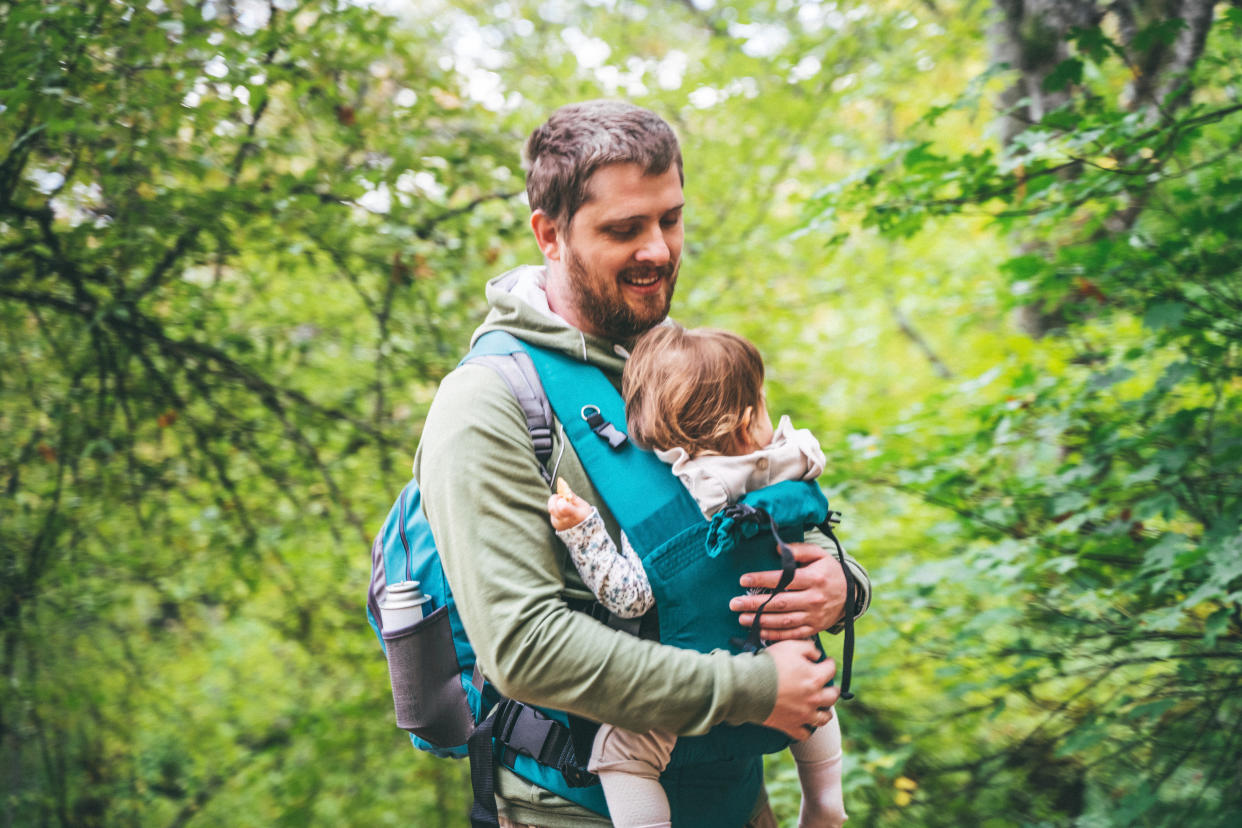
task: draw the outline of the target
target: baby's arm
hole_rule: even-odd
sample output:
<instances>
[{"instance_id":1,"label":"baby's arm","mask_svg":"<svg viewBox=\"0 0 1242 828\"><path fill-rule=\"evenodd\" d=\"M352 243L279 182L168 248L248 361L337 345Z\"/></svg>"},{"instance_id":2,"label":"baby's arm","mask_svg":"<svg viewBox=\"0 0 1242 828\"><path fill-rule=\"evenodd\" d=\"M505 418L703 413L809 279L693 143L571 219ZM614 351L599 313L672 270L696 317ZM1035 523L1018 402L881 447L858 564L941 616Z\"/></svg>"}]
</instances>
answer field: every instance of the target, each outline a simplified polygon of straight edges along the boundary
<instances>
[{"instance_id":1,"label":"baby's arm","mask_svg":"<svg viewBox=\"0 0 1242 828\"><path fill-rule=\"evenodd\" d=\"M564 480L559 479L556 493L549 498L548 507L552 525L569 550L573 561L586 585L609 611L622 618L635 618L647 612L654 602L651 587L641 563L623 533L620 551L608 535L599 512L572 492Z\"/></svg>"}]
</instances>

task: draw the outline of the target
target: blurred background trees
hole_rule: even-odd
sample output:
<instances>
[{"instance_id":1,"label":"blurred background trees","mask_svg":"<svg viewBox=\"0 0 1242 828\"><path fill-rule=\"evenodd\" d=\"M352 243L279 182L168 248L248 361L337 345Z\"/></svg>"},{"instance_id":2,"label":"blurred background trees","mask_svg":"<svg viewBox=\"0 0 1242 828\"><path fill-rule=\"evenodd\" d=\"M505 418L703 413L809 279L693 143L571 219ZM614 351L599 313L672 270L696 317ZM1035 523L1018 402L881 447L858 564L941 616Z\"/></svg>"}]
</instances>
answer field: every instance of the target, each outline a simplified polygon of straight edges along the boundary
<instances>
[{"instance_id":1,"label":"blurred background trees","mask_svg":"<svg viewBox=\"0 0 1242 828\"><path fill-rule=\"evenodd\" d=\"M765 351L773 407L816 429L832 462L824 480L854 551L871 566L878 600L859 630L858 699L841 708L850 760L846 797L858 825L1232 825L1242 812L1236 780L1242 771L1242 483L1240 67L1241 8L1229 2L711 2L214 2L81 2L0 4L0 486L3 820L12 825L465 824L464 765L416 756L392 722L384 663L362 616L368 538L406 477L425 407L481 317L483 281L538 254L528 235L518 153L524 136L561 102L621 96L666 115L682 135L687 177L687 251L674 314L684 322L736 328ZM769 790L784 820L796 814L796 777L783 761L771 761Z\"/></svg>"}]
</instances>

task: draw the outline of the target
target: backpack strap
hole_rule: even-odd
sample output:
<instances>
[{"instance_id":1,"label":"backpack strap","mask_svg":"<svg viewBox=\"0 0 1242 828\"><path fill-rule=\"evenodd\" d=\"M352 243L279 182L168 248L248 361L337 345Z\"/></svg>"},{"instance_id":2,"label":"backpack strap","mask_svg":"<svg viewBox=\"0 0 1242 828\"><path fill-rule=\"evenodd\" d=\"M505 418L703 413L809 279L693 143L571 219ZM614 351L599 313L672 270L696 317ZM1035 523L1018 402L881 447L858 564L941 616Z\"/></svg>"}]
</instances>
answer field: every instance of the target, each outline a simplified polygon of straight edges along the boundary
<instances>
[{"instance_id":1,"label":"backpack strap","mask_svg":"<svg viewBox=\"0 0 1242 828\"><path fill-rule=\"evenodd\" d=\"M572 727L525 703L503 697L471 734L468 744L473 800L469 818L472 828L495 828L499 825L495 797L497 759L512 767L516 757L523 756L559 773L570 787L583 787L597 784L599 778L587 771L585 760L579 760ZM553 452L553 411L541 377L530 355L516 338L504 331L491 331L480 336L460 363L475 362L491 367L503 380L522 410L532 442L540 475L550 488L555 484L548 468ZM614 626L620 623L597 602L586 602L573 608ZM483 679L476 666L476 681Z\"/></svg>"},{"instance_id":2,"label":"backpack strap","mask_svg":"<svg viewBox=\"0 0 1242 828\"><path fill-rule=\"evenodd\" d=\"M570 728L536 708L512 699L503 698L469 736L468 745L473 801L469 816L471 828L498 828L498 811L495 798L495 769L496 759L494 743L499 745L502 761L512 766L515 755L529 757L544 766L560 772L570 787L582 787L597 784L598 778L586 770L585 763L579 762Z\"/></svg>"},{"instance_id":3,"label":"backpack strap","mask_svg":"<svg viewBox=\"0 0 1242 828\"><path fill-rule=\"evenodd\" d=\"M470 828L499 828L498 811L495 798L495 766L493 742L496 709L494 708L486 718L475 727L467 742L473 800L469 814Z\"/></svg>"},{"instance_id":4,"label":"backpack strap","mask_svg":"<svg viewBox=\"0 0 1242 828\"><path fill-rule=\"evenodd\" d=\"M502 331L493 331L481 336L460 363L477 362L488 365L500 375L522 409L533 444L540 474L549 487L553 485L552 475L547 467L552 455L552 412L539 375L529 355L524 351L512 335Z\"/></svg>"}]
</instances>

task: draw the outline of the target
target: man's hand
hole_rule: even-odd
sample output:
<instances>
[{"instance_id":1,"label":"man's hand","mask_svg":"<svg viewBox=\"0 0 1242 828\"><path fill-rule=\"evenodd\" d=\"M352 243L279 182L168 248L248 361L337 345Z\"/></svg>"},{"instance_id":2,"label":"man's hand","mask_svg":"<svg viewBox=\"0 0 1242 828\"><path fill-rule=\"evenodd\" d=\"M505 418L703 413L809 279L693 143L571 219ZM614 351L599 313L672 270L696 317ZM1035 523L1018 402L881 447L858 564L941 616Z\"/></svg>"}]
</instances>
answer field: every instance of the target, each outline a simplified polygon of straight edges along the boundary
<instances>
[{"instance_id":1,"label":"man's hand","mask_svg":"<svg viewBox=\"0 0 1242 828\"><path fill-rule=\"evenodd\" d=\"M837 700L840 691L835 687L825 687L835 674L836 666L830 658L816 664L820 652L809 640L778 642L766 648L776 665L778 673L778 691L776 703L771 713L762 725L783 731L793 739L804 740L811 734L810 728L824 726L833 714L830 708Z\"/></svg>"},{"instance_id":2,"label":"man's hand","mask_svg":"<svg viewBox=\"0 0 1242 828\"><path fill-rule=\"evenodd\" d=\"M836 624L842 618L846 592L846 581L839 562L831 553L812 543L789 544L800 567L786 590L774 598L764 611L761 620L761 637L768 641L805 639ZM766 594L736 596L730 603L730 609L740 613L740 624L748 627L753 623L755 611L770 597ZM773 589L778 585L781 571L747 573L740 579L741 587L759 587Z\"/></svg>"}]
</instances>

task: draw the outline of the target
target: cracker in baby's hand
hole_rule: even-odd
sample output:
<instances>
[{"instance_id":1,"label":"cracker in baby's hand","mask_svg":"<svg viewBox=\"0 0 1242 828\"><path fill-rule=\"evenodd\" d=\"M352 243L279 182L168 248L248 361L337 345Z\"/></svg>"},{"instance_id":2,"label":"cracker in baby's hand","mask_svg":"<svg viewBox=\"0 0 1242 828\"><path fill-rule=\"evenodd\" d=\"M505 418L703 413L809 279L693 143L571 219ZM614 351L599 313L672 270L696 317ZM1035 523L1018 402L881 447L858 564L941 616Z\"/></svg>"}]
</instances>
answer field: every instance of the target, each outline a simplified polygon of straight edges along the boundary
<instances>
[{"instance_id":1,"label":"cracker in baby's hand","mask_svg":"<svg viewBox=\"0 0 1242 828\"><path fill-rule=\"evenodd\" d=\"M560 496L570 500L574 499L574 494L563 477L558 477L557 484L556 493Z\"/></svg>"}]
</instances>

